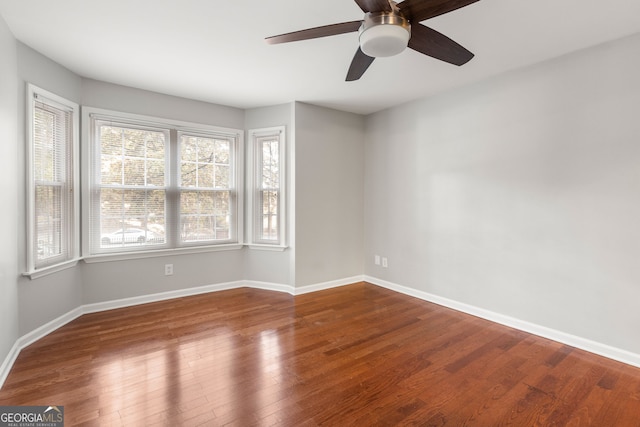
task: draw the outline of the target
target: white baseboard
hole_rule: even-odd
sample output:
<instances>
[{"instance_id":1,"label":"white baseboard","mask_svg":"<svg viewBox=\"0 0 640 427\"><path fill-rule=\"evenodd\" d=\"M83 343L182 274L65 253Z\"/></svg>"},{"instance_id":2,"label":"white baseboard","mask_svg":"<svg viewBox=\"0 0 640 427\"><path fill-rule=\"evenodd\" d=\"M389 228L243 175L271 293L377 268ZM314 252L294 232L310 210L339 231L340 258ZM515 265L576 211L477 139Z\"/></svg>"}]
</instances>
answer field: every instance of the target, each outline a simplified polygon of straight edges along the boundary
<instances>
[{"instance_id":1,"label":"white baseboard","mask_svg":"<svg viewBox=\"0 0 640 427\"><path fill-rule=\"evenodd\" d=\"M640 354L638 354L584 338L522 320L439 296L393 283L373 277L365 276L364 280L368 282L384 288L462 312L529 333L558 342L636 367L640 367Z\"/></svg>"},{"instance_id":2,"label":"white baseboard","mask_svg":"<svg viewBox=\"0 0 640 427\"><path fill-rule=\"evenodd\" d=\"M317 284L298 287L294 288L294 295L300 295L304 294L333 288L347 285L355 283L364 281L365 280L363 275L359 275L348 278L325 282Z\"/></svg>"},{"instance_id":3,"label":"white baseboard","mask_svg":"<svg viewBox=\"0 0 640 427\"><path fill-rule=\"evenodd\" d=\"M288 285L281 284L269 282L255 281L244 281L242 286L251 288L256 289L275 291L285 293L287 293L291 295L295 295L295 287Z\"/></svg>"},{"instance_id":4,"label":"white baseboard","mask_svg":"<svg viewBox=\"0 0 640 427\"><path fill-rule=\"evenodd\" d=\"M208 285L165 292L104 302L88 304L82 306L82 314L94 313L118 308L122 308L155 302L207 293L246 287L246 282L242 281L235 281L218 284Z\"/></svg>"},{"instance_id":5,"label":"white baseboard","mask_svg":"<svg viewBox=\"0 0 640 427\"><path fill-rule=\"evenodd\" d=\"M24 335L17 340L19 351L28 346L57 329L74 320L83 314L83 307L78 307L28 333Z\"/></svg>"},{"instance_id":6,"label":"white baseboard","mask_svg":"<svg viewBox=\"0 0 640 427\"><path fill-rule=\"evenodd\" d=\"M77 318L78 317L83 314L81 306L55 319L24 335L17 340L2 364L0 367L0 387L1 389L21 350L55 330Z\"/></svg>"},{"instance_id":7,"label":"white baseboard","mask_svg":"<svg viewBox=\"0 0 640 427\"><path fill-rule=\"evenodd\" d=\"M18 344L18 341L16 341L11 349L0 367L0 390L8 376L12 367L16 360L21 350Z\"/></svg>"}]
</instances>

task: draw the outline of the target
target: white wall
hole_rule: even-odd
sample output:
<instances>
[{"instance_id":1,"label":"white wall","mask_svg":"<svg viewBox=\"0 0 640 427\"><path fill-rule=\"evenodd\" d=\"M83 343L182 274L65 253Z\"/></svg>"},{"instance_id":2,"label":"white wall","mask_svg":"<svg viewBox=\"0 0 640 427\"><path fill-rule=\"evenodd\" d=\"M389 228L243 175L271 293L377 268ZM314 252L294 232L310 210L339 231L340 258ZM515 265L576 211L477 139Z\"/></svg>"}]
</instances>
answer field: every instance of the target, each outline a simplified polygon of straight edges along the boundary
<instances>
[{"instance_id":1,"label":"white wall","mask_svg":"<svg viewBox=\"0 0 640 427\"><path fill-rule=\"evenodd\" d=\"M640 34L505 75L454 92L408 104L367 117L365 210L365 274L381 279L639 354L640 294L640 124ZM374 253L389 257L389 269L373 265Z\"/></svg>"},{"instance_id":2,"label":"white wall","mask_svg":"<svg viewBox=\"0 0 640 427\"><path fill-rule=\"evenodd\" d=\"M0 156L0 193L4 206L0 211L0 234L2 238L0 245L0 367L10 352L18 336L18 293L17 289L18 267L18 207L17 209L19 171L18 164L17 109L18 95L16 42L3 19L0 16L0 142L2 146L2 156ZM3 381L1 368L0 369L0 385Z\"/></svg>"},{"instance_id":3,"label":"white wall","mask_svg":"<svg viewBox=\"0 0 640 427\"><path fill-rule=\"evenodd\" d=\"M364 118L359 115L347 113L302 103L295 103L295 286L311 285L343 279L361 275L363 270L363 227L364 127Z\"/></svg>"}]
</instances>

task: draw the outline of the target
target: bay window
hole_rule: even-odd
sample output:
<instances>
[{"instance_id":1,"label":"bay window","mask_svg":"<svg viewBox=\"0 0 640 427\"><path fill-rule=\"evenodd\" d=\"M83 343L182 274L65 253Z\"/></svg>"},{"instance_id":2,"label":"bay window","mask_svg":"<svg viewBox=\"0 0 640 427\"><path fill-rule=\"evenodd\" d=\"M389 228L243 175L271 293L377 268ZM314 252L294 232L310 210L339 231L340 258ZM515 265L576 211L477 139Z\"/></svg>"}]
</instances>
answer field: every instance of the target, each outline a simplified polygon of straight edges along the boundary
<instances>
[{"instance_id":1,"label":"bay window","mask_svg":"<svg viewBox=\"0 0 640 427\"><path fill-rule=\"evenodd\" d=\"M88 255L139 252L241 243L241 212L239 208L240 154L242 139L241 131L90 109L87 115L90 125L90 146L88 202Z\"/></svg>"}]
</instances>

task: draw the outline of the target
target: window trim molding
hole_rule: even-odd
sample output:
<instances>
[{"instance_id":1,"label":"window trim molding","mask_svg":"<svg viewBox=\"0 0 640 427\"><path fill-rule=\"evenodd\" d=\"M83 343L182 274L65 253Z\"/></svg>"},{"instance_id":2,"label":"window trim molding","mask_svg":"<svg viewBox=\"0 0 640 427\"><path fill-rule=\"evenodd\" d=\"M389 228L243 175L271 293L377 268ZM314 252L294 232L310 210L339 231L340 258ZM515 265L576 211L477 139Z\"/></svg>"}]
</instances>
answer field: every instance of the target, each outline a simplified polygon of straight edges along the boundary
<instances>
[{"instance_id":1,"label":"window trim molding","mask_svg":"<svg viewBox=\"0 0 640 427\"><path fill-rule=\"evenodd\" d=\"M288 249L288 245L280 245L272 244L274 245L264 244L253 243L249 243L245 246L248 246L250 250L266 251L279 252L283 252Z\"/></svg>"},{"instance_id":2,"label":"window trim molding","mask_svg":"<svg viewBox=\"0 0 640 427\"><path fill-rule=\"evenodd\" d=\"M71 267L77 264L81 254L80 239L80 140L80 108L79 104L30 83L26 84L26 113L25 117L26 137L26 255L26 272L22 274L32 279ZM66 239L70 247L68 257L36 269L36 260L34 256L35 218L34 139L34 111L35 101L39 98L53 107L71 112L72 118L71 147L71 174L72 210L66 214L72 218L65 218L70 226Z\"/></svg>"},{"instance_id":3,"label":"window trim molding","mask_svg":"<svg viewBox=\"0 0 640 427\"><path fill-rule=\"evenodd\" d=\"M52 274L68 269L75 267L82 258L77 257L73 259L56 264L41 268L37 270L33 271L29 271L22 274L22 276L27 277L32 280L33 280Z\"/></svg>"},{"instance_id":4,"label":"window trim molding","mask_svg":"<svg viewBox=\"0 0 640 427\"><path fill-rule=\"evenodd\" d=\"M84 225L81 240L83 258L87 263L164 256L175 254L180 254L226 250L241 248L244 244L244 200L245 196L244 177L244 130L214 125L131 113L87 106L82 106L82 138L85 148L81 151L82 180L85 184L82 189L82 208L81 217ZM134 251L91 253L89 222L91 214L90 194L92 190L91 185L95 181L91 174L95 173L90 167L95 155L95 147L93 141L93 119L104 121L124 122L128 124L169 129L171 136L181 133L192 133L201 134L205 133L231 135L235 138L236 160L234 167L234 178L236 193L236 228L237 242L225 242L218 244L202 244L177 245L173 247L162 246L157 249ZM168 157L169 167L172 172L170 185L176 185L177 176L172 176L177 173L177 155L176 148L169 140Z\"/></svg>"},{"instance_id":5,"label":"window trim molding","mask_svg":"<svg viewBox=\"0 0 640 427\"><path fill-rule=\"evenodd\" d=\"M208 245L186 247L157 249L147 251L125 252L119 252L99 254L85 256L82 260L88 264L97 263L138 259L144 259L171 256L204 253L229 251L240 250L245 246L241 243L226 244Z\"/></svg>"},{"instance_id":6,"label":"window trim molding","mask_svg":"<svg viewBox=\"0 0 640 427\"><path fill-rule=\"evenodd\" d=\"M233 198L235 203L231 204L230 208L232 213L235 213L235 219L234 230L237 237L236 242L232 239L218 243L209 245L196 242L182 242L176 237L176 249L210 247L243 245L244 231L244 182L243 178L244 172L244 140L236 136L234 146L230 156L233 167L234 174L232 178L236 190ZM215 133L223 134L219 131L209 133L203 132L203 129L191 129L181 128L176 131L177 150L180 151L181 140L182 136L191 136L207 138L215 137ZM184 187L180 181L180 175L177 171L173 176L176 181L175 186L178 198L183 192L194 191L207 191L211 192L224 191L217 188L197 189L190 190L189 187ZM177 160L175 166L172 162L171 167L179 167ZM236 131L243 133L241 129ZM176 157L180 155L177 152Z\"/></svg>"},{"instance_id":7,"label":"window trim molding","mask_svg":"<svg viewBox=\"0 0 640 427\"><path fill-rule=\"evenodd\" d=\"M251 129L247 131L248 135L247 140L247 191L247 245L252 249L278 251L283 251L288 247L287 218L288 201L287 174L287 158L286 127L283 125L270 127ZM273 135L279 134L279 151L278 149L280 174L279 179L279 198L278 225L279 238L277 242L271 243L265 240L255 238L256 234L255 225L257 220L258 210L256 200L257 184L256 180L257 176L257 155L256 150L257 138Z\"/></svg>"}]
</instances>

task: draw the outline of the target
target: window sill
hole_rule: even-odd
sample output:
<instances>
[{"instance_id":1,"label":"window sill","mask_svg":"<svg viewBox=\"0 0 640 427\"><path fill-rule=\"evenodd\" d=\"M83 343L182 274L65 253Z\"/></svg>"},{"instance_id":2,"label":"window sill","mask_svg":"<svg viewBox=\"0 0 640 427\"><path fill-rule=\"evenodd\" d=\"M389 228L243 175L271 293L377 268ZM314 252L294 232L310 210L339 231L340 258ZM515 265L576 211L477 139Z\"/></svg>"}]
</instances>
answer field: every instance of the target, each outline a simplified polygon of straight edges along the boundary
<instances>
[{"instance_id":1,"label":"window sill","mask_svg":"<svg viewBox=\"0 0 640 427\"><path fill-rule=\"evenodd\" d=\"M49 266L36 270L23 273L23 276L33 280L52 274L71 268L75 267L78 263L80 259L74 259L62 263Z\"/></svg>"},{"instance_id":2,"label":"window sill","mask_svg":"<svg viewBox=\"0 0 640 427\"><path fill-rule=\"evenodd\" d=\"M244 246L241 244L224 244L224 245L192 247L160 250L121 253L105 254L97 254L85 257L84 260L87 263L94 263L118 261L159 257L190 254L211 252L237 250L241 249Z\"/></svg>"},{"instance_id":3,"label":"window sill","mask_svg":"<svg viewBox=\"0 0 640 427\"><path fill-rule=\"evenodd\" d=\"M246 246L252 250L282 252L286 250L289 246L257 244L226 244L224 245L172 249L138 252L103 254L93 255L68 261L63 263L28 272L22 273L23 276L33 280L71 268L75 267L81 259L86 263L96 263L160 257L167 256L182 255L200 253L224 251L239 250Z\"/></svg>"},{"instance_id":4,"label":"window sill","mask_svg":"<svg viewBox=\"0 0 640 427\"><path fill-rule=\"evenodd\" d=\"M248 244L249 249L255 250L270 251L274 251L281 252L285 251L288 247L289 246L279 245L278 245L256 244Z\"/></svg>"}]
</instances>

